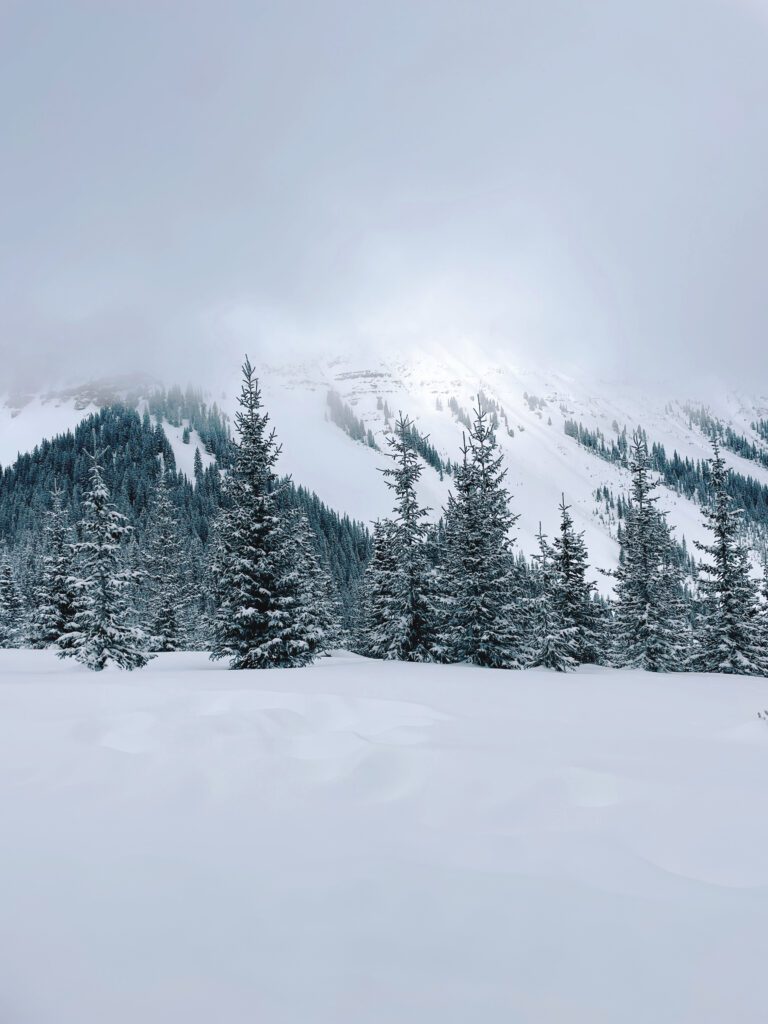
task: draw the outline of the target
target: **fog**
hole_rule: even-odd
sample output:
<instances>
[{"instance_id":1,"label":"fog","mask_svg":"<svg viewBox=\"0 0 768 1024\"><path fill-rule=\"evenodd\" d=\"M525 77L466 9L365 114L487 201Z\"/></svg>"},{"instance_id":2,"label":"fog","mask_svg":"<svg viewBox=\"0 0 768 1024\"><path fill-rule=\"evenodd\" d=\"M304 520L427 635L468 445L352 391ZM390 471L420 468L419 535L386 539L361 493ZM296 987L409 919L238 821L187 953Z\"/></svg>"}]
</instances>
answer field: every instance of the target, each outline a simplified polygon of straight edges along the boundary
<instances>
[{"instance_id":1,"label":"fog","mask_svg":"<svg viewBox=\"0 0 768 1024\"><path fill-rule=\"evenodd\" d=\"M768 6L759 0L610 0L466 0L281 2L9 2L0 0L0 385L139 369L180 380L203 379L244 352L282 357L424 345L460 350L469 344L509 357L553 360L593 372L647 380L708 374L768 391Z\"/></svg>"}]
</instances>

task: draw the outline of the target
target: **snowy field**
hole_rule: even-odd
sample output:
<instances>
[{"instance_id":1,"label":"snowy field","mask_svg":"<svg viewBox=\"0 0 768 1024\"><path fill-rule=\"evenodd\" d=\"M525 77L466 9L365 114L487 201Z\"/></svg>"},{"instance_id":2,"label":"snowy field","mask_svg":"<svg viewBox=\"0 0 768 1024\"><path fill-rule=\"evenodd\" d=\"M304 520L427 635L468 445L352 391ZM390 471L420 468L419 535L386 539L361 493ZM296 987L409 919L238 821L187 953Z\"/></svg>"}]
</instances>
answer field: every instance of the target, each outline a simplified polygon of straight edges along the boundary
<instances>
[{"instance_id":1,"label":"snowy field","mask_svg":"<svg viewBox=\"0 0 768 1024\"><path fill-rule=\"evenodd\" d=\"M309 669L230 674L196 654L162 656L141 673L92 675L39 652L0 652L0 1021L4 1024L432 1024L636 1024L765 1024L768 1014L764 977L768 922L768 726L755 716L768 702L768 681L687 675L662 677L594 669L563 677L544 672L496 673L459 667L391 665L340 654Z\"/></svg>"}]
</instances>

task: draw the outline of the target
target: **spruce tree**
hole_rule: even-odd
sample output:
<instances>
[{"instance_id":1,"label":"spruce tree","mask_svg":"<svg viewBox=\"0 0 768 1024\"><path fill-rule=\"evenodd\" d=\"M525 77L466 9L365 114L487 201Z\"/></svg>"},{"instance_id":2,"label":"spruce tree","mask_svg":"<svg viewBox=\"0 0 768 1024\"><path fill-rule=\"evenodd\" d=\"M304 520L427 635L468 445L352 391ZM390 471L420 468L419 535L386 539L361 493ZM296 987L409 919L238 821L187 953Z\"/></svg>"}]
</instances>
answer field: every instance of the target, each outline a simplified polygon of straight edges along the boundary
<instances>
[{"instance_id":1,"label":"spruce tree","mask_svg":"<svg viewBox=\"0 0 768 1024\"><path fill-rule=\"evenodd\" d=\"M630 470L632 475L631 498L627 506L624 526L620 538L620 558L616 573L616 598L613 635L613 663L622 667L642 668L649 671L678 671L686 667L690 652L690 632L687 619L682 577L666 517L656 506L657 497L651 493L657 485L650 477L650 463L646 441L642 432L635 432L631 446Z\"/></svg>"},{"instance_id":2,"label":"spruce tree","mask_svg":"<svg viewBox=\"0 0 768 1024\"><path fill-rule=\"evenodd\" d=\"M131 624L130 597L141 577L140 573L126 564L125 546L132 529L112 502L104 479L102 461L104 453L97 448L94 434L94 451L90 458L89 484L82 501L82 518L79 525L80 538L74 546L75 570L69 580L74 592L75 613L66 628L60 643L59 657L73 657L94 671L101 671L110 663L127 670L143 667L150 658L146 650L147 640L143 630Z\"/></svg>"},{"instance_id":3,"label":"spruce tree","mask_svg":"<svg viewBox=\"0 0 768 1024\"><path fill-rule=\"evenodd\" d=\"M51 507L45 514L42 555L31 627L31 639L34 647L43 648L55 645L61 646L67 643L69 630L76 611L76 596L73 581L73 534L65 508L63 492L56 486L51 494Z\"/></svg>"},{"instance_id":4,"label":"spruce tree","mask_svg":"<svg viewBox=\"0 0 768 1024\"><path fill-rule=\"evenodd\" d=\"M700 586L702 598L702 615L697 630L698 642L697 665L702 671L754 675L768 671L768 658L760 637L757 585L750 575L749 553L739 536L741 512L734 508L726 486L728 473L716 439L712 442L713 454L710 460L713 506L702 511L706 527L712 534L711 544L695 544L709 559L700 565Z\"/></svg>"},{"instance_id":5,"label":"spruce tree","mask_svg":"<svg viewBox=\"0 0 768 1024\"><path fill-rule=\"evenodd\" d=\"M23 646L25 635L25 623L24 608L17 584L15 576L7 550L3 548L0 558L0 648L14 648Z\"/></svg>"},{"instance_id":6,"label":"spruce tree","mask_svg":"<svg viewBox=\"0 0 768 1024\"><path fill-rule=\"evenodd\" d=\"M230 668L239 669L298 666L308 664L314 656L312 627L303 614L299 563L294 553L288 519L279 506L279 483L274 469L280 453L274 431L268 429L269 417L262 409L261 392L250 361L246 358L243 368L243 380L235 422L238 440L233 446L234 462L228 478L226 505L221 514L219 533L221 552L220 599L214 622L211 659L228 659Z\"/></svg>"},{"instance_id":7,"label":"spruce tree","mask_svg":"<svg viewBox=\"0 0 768 1024\"><path fill-rule=\"evenodd\" d=\"M434 623L434 615L432 575L427 556L426 545L428 530L425 520L430 511L419 504L417 490L422 468L413 440L413 423L400 412L392 434L387 439L392 465L383 470L387 484L395 494L395 501L391 526L382 534L391 544L390 556L396 569L389 576L389 590L382 595L384 606L380 627L382 656L389 659L423 662L431 660Z\"/></svg>"},{"instance_id":8,"label":"spruce tree","mask_svg":"<svg viewBox=\"0 0 768 1024\"><path fill-rule=\"evenodd\" d=\"M300 510L293 510L290 515L292 521L290 531L296 559L296 569L298 576L297 614L306 631L307 641L313 655L323 654L345 645L345 637L342 625L343 612L337 585L327 566L322 563L316 551L313 533L306 514Z\"/></svg>"},{"instance_id":9,"label":"spruce tree","mask_svg":"<svg viewBox=\"0 0 768 1024\"><path fill-rule=\"evenodd\" d=\"M199 447L195 447L195 452L193 466L193 473L196 485L198 486L201 484L203 476L203 468L202 459Z\"/></svg>"},{"instance_id":10,"label":"spruce tree","mask_svg":"<svg viewBox=\"0 0 768 1024\"><path fill-rule=\"evenodd\" d=\"M765 553L763 563L763 571L761 587L762 602L760 612L760 626L759 630L761 650L762 650L764 663L768 664L768 552Z\"/></svg>"},{"instance_id":11,"label":"spruce tree","mask_svg":"<svg viewBox=\"0 0 768 1024\"><path fill-rule=\"evenodd\" d=\"M537 592L533 602L532 635L529 641L529 652L528 663L534 667L540 666L563 672L577 668L579 649L577 640L578 628L573 621L566 618L568 611L565 589L565 576L559 569L555 560L554 550L543 533L540 524L537 536L539 551L534 560L536 564Z\"/></svg>"},{"instance_id":12,"label":"spruce tree","mask_svg":"<svg viewBox=\"0 0 768 1024\"><path fill-rule=\"evenodd\" d=\"M593 598L595 583L587 579L588 555L583 532L576 532L570 510L562 494L559 507L560 515L560 532L553 540L551 553L552 569L557 579L556 597L559 615L565 627L573 630L572 636L574 647L573 655L579 664L602 661L605 655L600 649L598 616Z\"/></svg>"},{"instance_id":13,"label":"spruce tree","mask_svg":"<svg viewBox=\"0 0 768 1024\"><path fill-rule=\"evenodd\" d=\"M360 653L370 657L384 659L388 657L389 643L389 625L394 615L394 597L396 590L395 578L399 569L396 559L396 552L394 535L395 531L394 523L388 519L376 521L373 525L373 552L363 577L360 592L360 610L358 621L356 645Z\"/></svg>"},{"instance_id":14,"label":"spruce tree","mask_svg":"<svg viewBox=\"0 0 768 1024\"><path fill-rule=\"evenodd\" d=\"M171 479L162 466L160 478L156 487L150 518L151 523L145 545L145 587L147 594L147 627L152 649L159 652L170 652L185 649L189 642L188 615L191 596L189 581L187 551L180 534L171 494Z\"/></svg>"},{"instance_id":15,"label":"spruce tree","mask_svg":"<svg viewBox=\"0 0 768 1024\"><path fill-rule=\"evenodd\" d=\"M468 440L464 440L461 462L454 466L455 491L450 493L445 512L445 552L440 571L440 589L443 613L438 644L439 653L444 660L463 662L489 667L517 668L522 664L523 605L519 591L510 531L518 517L511 512L505 483L506 473L495 435L486 412L478 401Z\"/></svg>"}]
</instances>

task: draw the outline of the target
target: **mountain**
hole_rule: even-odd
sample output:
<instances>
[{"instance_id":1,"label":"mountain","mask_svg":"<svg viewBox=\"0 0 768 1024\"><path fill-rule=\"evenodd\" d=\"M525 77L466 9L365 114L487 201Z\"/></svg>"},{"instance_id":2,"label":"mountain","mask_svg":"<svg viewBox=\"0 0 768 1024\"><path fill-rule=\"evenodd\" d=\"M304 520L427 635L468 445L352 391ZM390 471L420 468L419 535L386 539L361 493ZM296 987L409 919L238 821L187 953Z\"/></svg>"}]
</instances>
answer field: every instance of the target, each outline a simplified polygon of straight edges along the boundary
<instances>
[{"instance_id":1,"label":"mountain","mask_svg":"<svg viewBox=\"0 0 768 1024\"><path fill-rule=\"evenodd\" d=\"M279 467L337 511L367 524L390 511L391 499L383 477L387 429L400 409L413 419L425 457L421 496L437 518L451 486L450 464L459 457L462 433L478 397L494 411L506 461L520 548L532 554L539 522L550 535L557 524L557 505L562 493L572 506L578 528L584 529L593 565L606 570L615 565L621 501L629 486L623 444L636 428L644 430L655 452L661 477L660 504L668 512L678 540L689 547L705 537L698 504L706 492L710 436L721 432L735 496L747 510L746 525L757 553L768 535L768 397L713 389L707 394L687 394L678 382L660 389L633 387L509 361L397 353L389 356L320 358L289 364L259 365L264 398L283 448ZM0 406L0 463L6 465L47 436L72 428L94 409L120 400L144 412L160 389L158 381L137 377L106 380L4 400ZM177 468L190 478L196 447L207 465L214 461L215 449L202 422L173 414L173 400L153 406L175 455ZM233 367L231 384L206 400L231 415L236 405L238 367Z\"/></svg>"}]
</instances>

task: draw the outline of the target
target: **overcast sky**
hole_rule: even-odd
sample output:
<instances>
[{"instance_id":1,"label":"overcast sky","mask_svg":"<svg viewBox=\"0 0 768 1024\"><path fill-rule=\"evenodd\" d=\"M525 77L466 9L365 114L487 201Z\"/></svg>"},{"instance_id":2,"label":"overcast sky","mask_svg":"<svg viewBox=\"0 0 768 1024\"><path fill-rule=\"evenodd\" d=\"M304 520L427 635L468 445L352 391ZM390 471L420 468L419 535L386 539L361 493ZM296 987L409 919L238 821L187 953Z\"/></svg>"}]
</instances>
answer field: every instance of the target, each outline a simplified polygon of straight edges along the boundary
<instances>
[{"instance_id":1,"label":"overcast sky","mask_svg":"<svg viewBox=\"0 0 768 1024\"><path fill-rule=\"evenodd\" d=\"M179 360L183 380L211 371L212 362L251 354L438 342L458 350L467 339L512 356L521 352L632 373L652 359L665 375L689 364L768 389L768 0L422 0L277 2L165 0L0 0L0 387L21 369L39 374L138 368L164 373Z\"/></svg>"}]
</instances>

